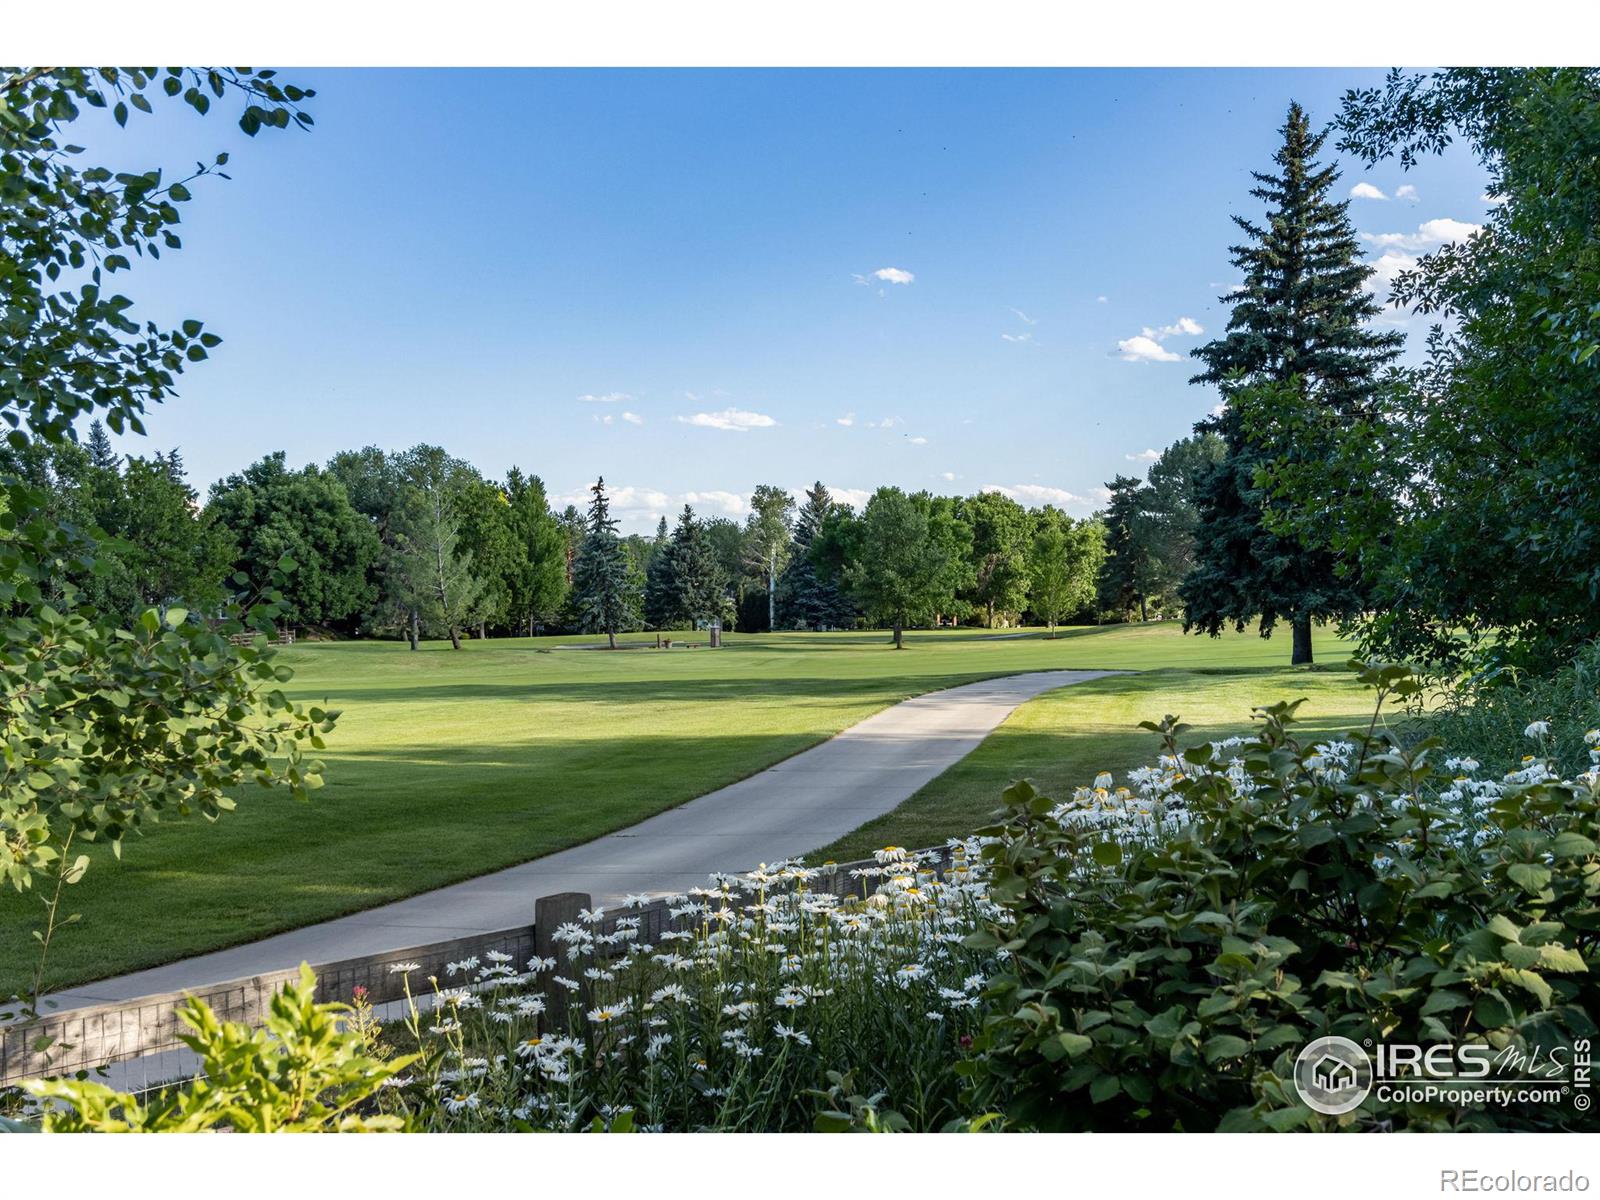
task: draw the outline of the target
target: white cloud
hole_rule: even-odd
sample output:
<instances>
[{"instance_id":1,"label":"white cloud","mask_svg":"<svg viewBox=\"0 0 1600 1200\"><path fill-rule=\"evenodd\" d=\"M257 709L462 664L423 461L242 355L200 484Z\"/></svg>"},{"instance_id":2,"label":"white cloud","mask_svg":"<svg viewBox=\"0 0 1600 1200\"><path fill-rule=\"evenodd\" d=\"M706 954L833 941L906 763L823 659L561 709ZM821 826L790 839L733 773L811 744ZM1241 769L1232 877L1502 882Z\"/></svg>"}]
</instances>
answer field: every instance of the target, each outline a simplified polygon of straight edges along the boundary
<instances>
[{"instance_id":1,"label":"white cloud","mask_svg":"<svg viewBox=\"0 0 1600 1200\"><path fill-rule=\"evenodd\" d=\"M745 432L751 429L777 426L776 420L767 415L729 407L718 412L698 413L688 416L679 416L675 419L681 423L727 431Z\"/></svg>"},{"instance_id":2,"label":"white cloud","mask_svg":"<svg viewBox=\"0 0 1600 1200\"><path fill-rule=\"evenodd\" d=\"M1148 449L1135 453L1126 454L1125 459L1132 462L1153 462L1160 458L1161 453L1154 449Z\"/></svg>"},{"instance_id":3,"label":"white cloud","mask_svg":"<svg viewBox=\"0 0 1600 1200\"><path fill-rule=\"evenodd\" d=\"M1379 301L1387 303L1397 276L1404 271L1414 269L1418 263L1417 257L1411 254L1395 250L1388 250L1372 263L1373 273L1366 282L1366 287Z\"/></svg>"},{"instance_id":4,"label":"white cloud","mask_svg":"<svg viewBox=\"0 0 1600 1200\"><path fill-rule=\"evenodd\" d=\"M1357 198L1377 200L1387 200L1388 198L1382 191L1372 184L1362 181L1351 188L1349 195L1353 198Z\"/></svg>"},{"instance_id":5,"label":"white cloud","mask_svg":"<svg viewBox=\"0 0 1600 1200\"><path fill-rule=\"evenodd\" d=\"M909 439L910 443L914 445L927 445L928 439L923 436L916 436Z\"/></svg>"},{"instance_id":6,"label":"white cloud","mask_svg":"<svg viewBox=\"0 0 1600 1200\"><path fill-rule=\"evenodd\" d=\"M1147 326L1142 329L1140 334L1117 342L1117 348L1124 361L1134 362L1151 361L1168 362L1179 361L1183 357L1165 348L1161 343L1170 337L1179 336L1198 336L1204 332L1203 327L1191 317L1181 315L1174 323L1157 328Z\"/></svg>"},{"instance_id":7,"label":"white cloud","mask_svg":"<svg viewBox=\"0 0 1600 1200\"><path fill-rule=\"evenodd\" d=\"M689 491L683 495L684 502L694 506L698 509L708 509L713 507L720 510L719 515L740 516L749 511L749 501L747 495L722 490Z\"/></svg>"},{"instance_id":8,"label":"white cloud","mask_svg":"<svg viewBox=\"0 0 1600 1200\"><path fill-rule=\"evenodd\" d=\"M953 482L959 477L953 472L949 471L941 472L941 478L948 482Z\"/></svg>"},{"instance_id":9,"label":"white cloud","mask_svg":"<svg viewBox=\"0 0 1600 1200\"><path fill-rule=\"evenodd\" d=\"M831 498L837 501L848 504L858 511L864 508L872 494L869 490L845 488L830 486L829 491Z\"/></svg>"},{"instance_id":10,"label":"white cloud","mask_svg":"<svg viewBox=\"0 0 1600 1200\"><path fill-rule=\"evenodd\" d=\"M836 424L845 427L852 427L855 423L855 415L853 412L836 419Z\"/></svg>"},{"instance_id":11,"label":"white cloud","mask_svg":"<svg viewBox=\"0 0 1600 1200\"><path fill-rule=\"evenodd\" d=\"M1104 304L1109 303L1109 298L1105 295L1098 295L1095 301L1100 304Z\"/></svg>"},{"instance_id":12,"label":"white cloud","mask_svg":"<svg viewBox=\"0 0 1600 1200\"><path fill-rule=\"evenodd\" d=\"M1147 336L1151 336L1159 340L1163 340L1168 337L1178 335L1197 336L1203 333L1204 329L1192 318L1182 315L1174 324L1162 327L1153 332L1147 328L1143 331Z\"/></svg>"},{"instance_id":13,"label":"white cloud","mask_svg":"<svg viewBox=\"0 0 1600 1200\"><path fill-rule=\"evenodd\" d=\"M600 403L607 404L630 401L634 398L629 393L615 392L599 394L583 394L578 397L579 401L587 403Z\"/></svg>"},{"instance_id":14,"label":"white cloud","mask_svg":"<svg viewBox=\"0 0 1600 1200\"><path fill-rule=\"evenodd\" d=\"M608 486L607 492L614 516L624 528L624 532L650 533L663 515L672 521L686 504L692 505L701 516L743 517L749 510L749 500L746 494L724 490L710 489L675 494L644 486ZM553 495L550 502L558 510L570 504L584 510L593 498L585 486L570 493Z\"/></svg>"},{"instance_id":15,"label":"white cloud","mask_svg":"<svg viewBox=\"0 0 1600 1200\"><path fill-rule=\"evenodd\" d=\"M1118 341L1117 346L1123 360L1130 362L1152 361L1167 362L1180 361L1181 356L1165 349L1156 341L1149 337L1141 335Z\"/></svg>"},{"instance_id":16,"label":"white cloud","mask_svg":"<svg viewBox=\"0 0 1600 1200\"><path fill-rule=\"evenodd\" d=\"M1449 242L1466 240L1480 231L1483 226L1448 218L1436 218L1421 223L1414 233L1361 233L1361 238L1369 244L1383 248L1397 248L1409 250L1419 250Z\"/></svg>"},{"instance_id":17,"label":"white cloud","mask_svg":"<svg viewBox=\"0 0 1600 1200\"><path fill-rule=\"evenodd\" d=\"M1004 340L1011 343L1028 343L1032 341L1033 337L1032 331L1014 335L1009 333L1001 333L1000 337Z\"/></svg>"},{"instance_id":18,"label":"white cloud","mask_svg":"<svg viewBox=\"0 0 1600 1200\"><path fill-rule=\"evenodd\" d=\"M1395 193L1395 198L1399 200L1404 200L1412 202L1416 202L1421 200L1417 190L1413 185L1407 184L1398 188Z\"/></svg>"},{"instance_id":19,"label":"white cloud","mask_svg":"<svg viewBox=\"0 0 1600 1200\"><path fill-rule=\"evenodd\" d=\"M1095 501L1090 497L1077 494L1064 489L1036 484L1001 485L997 484L985 484L979 490L983 492L997 492L1026 505L1036 505L1049 504L1061 507L1093 508Z\"/></svg>"},{"instance_id":20,"label":"white cloud","mask_svg":"<svg viewBox=\"0 0 1600 1200\"><path fill-rule=\"evenodd\" d=\"M624 411L620 414L622 420L631 424L638 425L644 424L644 418L638 414L630 411Z\"/></svg>"},{"instance_id":21,"label":"white cloud","mask_svg":"<svg viewBox=\"0 0 1600 1200\"><path fill-rule=\"evenodd\" d=\"M914 273L897 267L883 267L872 272L872 277L891 284L908 285L914 281L915 277Z\"/></svg>"},{"instance_id":22,"label":"white cloud","mask_svg":"<svg viewBox=\"0 0 1600 1200\"><path fill-rule=\"evenodd\" d=\"M1019 309L1013 308L1008 309L1014 314L1023 322L1028 325L1032 326L1037 324L1037 319L1029 317L1028 315Z\"/></svg>"},{"instance_id":23,"label":"white cloud","mask_svg":"<svg viewBox=\"0 0 1600 1200\"><path fill-rule=\"evenodd\" d=\"M864 422L864 427L869 428L877 428L888 429L904 423L903 419L891 416L878 421L868 421Z\"/></svg>"}]
</instances>

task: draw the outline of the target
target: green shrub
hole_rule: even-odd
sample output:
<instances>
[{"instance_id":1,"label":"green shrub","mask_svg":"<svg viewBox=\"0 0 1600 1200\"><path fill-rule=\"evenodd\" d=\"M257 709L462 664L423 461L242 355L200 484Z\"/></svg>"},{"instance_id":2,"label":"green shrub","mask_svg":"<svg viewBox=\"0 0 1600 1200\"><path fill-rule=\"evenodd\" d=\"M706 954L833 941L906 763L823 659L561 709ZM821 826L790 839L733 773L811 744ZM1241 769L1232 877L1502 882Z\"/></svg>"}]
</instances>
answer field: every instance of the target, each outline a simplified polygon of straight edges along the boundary
<instances>
[{"instance_id":1,"label":"green shrub","mask_svg":"<svg viewBox=\"0 0 1600 1200\"><path fill-rule=\"evenodd\" d=\"M979 1105L1001 1106L1014 1124L1042 1129L1565 1128L1584 1116L1570 1106L1472 1112L1448 1103L1365 1105L1340 1117L1321 1116L1301 1103L1290 1078L1295 1055L1311 1038L1334 1033L1358 1042L1473 1043L1543 1052L1593 1035L1597 993L1589 968L1600 936L1600 866L1594 841L1600 768L1563 783L1539 760L1500 783L1441 777L1435 740L1405 746L1377 723L1336 743L1308 747L1294 736L1292 703L1257 710L1263 725L1255 738L1180 750L1181 725L1170 717L1158 727L1168 750L1159 767L1135 775L1136 790L1111 790L1109 776L1060 805L1020 783L1007 792L1005 818L990 833L991 894L1005 911L970 943L1007 959L987 993L992 1006L973 1065ZM1402 668L1372 668L1363 673L1384 699L1415 693L1416 684Z\"/></svg>"},{"instance_id":2,"label":"green shrub","mask_svg":"<svg viewBox=\"0 0 1600 1200\"><path fill-rule=\"evenodd\" d=\"M42 1125L45 1132L195 1132L224 1128L241 1132L391 1131L406 1128L400 1116L376 1114L374 1097L411 1059L382 1062L370 1056L361 1032L344 1030L342 1018L348 1006L315 1002L315 975L303 965L300 982L274 995L263 1029L219 1021L206 1003L191 998L179 1015L194 1032L181 1039L202 1057L201 1075L188 1084L166 1089L147 1102L92 1081L59 1079L27 1083L26 1090L45 1103Z\"/></svg>"},{"instance_id":3,"label":"green shrub","mask_svg":"<svg viewBox=\"0 0 1600 1200\"><path fill-rule=\"evenodd\" d=\"M1600 725L1600 641L1583 648L1570 662L1546 675L1535 676L1507 669L1473 678L1443 692L1436 707L1411 725L1413 735L1437 737L1451 753L1469 754L1494 773L1516 770L1529 749L1521 732L1537 721L1549 725L1548 739L1543 748L1560 774L1583 771L1590 747L1585 735Z\"/></svg>"}]
</instances>

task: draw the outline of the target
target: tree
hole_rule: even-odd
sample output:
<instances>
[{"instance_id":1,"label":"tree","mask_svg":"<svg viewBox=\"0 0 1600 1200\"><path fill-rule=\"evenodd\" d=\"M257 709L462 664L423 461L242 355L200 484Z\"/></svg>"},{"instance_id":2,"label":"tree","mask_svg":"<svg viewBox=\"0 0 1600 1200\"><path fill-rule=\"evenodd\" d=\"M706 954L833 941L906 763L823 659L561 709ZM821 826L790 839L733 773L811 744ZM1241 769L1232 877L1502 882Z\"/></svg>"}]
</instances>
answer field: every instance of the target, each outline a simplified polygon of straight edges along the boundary
<instances>
[{"instance_id":1,"label":"tree","mask_svg":"<svg viewBox=\"0 0 1600 1200\"><path fill-rule=\"evenodd\" d=\"M106 429L102 421L96 418L91 423L86 447L91 465L97 469L115 471L120 468L120 458L113 449Z\"/></svg>"},{"instance_id":2,"label":"tree","mask_svg":"<svg viewBox=\"0 0 1600 1200\"><path fill-rule=\"evenodd\" d=\"M1105 557L1104 526L1096 521L1076 521L1048 505L1033 517L1034 532L1029 547L1030 608L1048 624L1052 639L1059 621L1093 603L1102 562Z\"/></svg>"},{"instance_id":3,"label":"tree","mask_svg":"<svg viewBox=\"0 0 1600 1200\"><path fill-rule=\"evenodd\" d=\"M1158 599L1164 616L1170 611L1180 585L1193 566L1195 539L1200 520L1194 496L1200 476L1220 462L1225 451L1221 439L1212 433L1202 433L1177 441L1165 449L1147 473L1147 487L1137 493L1139 504L1133 522L1132 537L1139 554L1147 565L1149 593Z\"/></svg>"},{"instance_id":4,"label":"tree","mask_svg":"<svg viewBox=\"0 0 1600 1200\"><path fill-rule=\"evenodd\" d=\"M277 563L287 554L299 564L285 593L284 618L291 623L353 624L370 609L378 596L373 578L383 550L374 527L352 506L343 483L333 474L310 464L297 472L287 469L285 453L278 451L213 485L204 514L206 526L234 544L233 570L243 573L255 588L264 587Z\"/></svg>"},{"instance_id":5,"label":"tree","mask_svg":"<svg viewBox=\"0 0 1600 1200\"><path fill-rule=\"evenodd\" d=\"M409 610L411 646L417 648L417 625L444 632L455 650L461 649L460 628L477 610L484 584L462 542L460 509L467 492L477 478L471 467L435 446L419 445L399 456L403 482L401 503L394 517L397 559L392 582L401 606Z\"/></svg>"},{"instance_id":6,"label":"tree","mask_svg":"<svg viewBox=\"0 0 1600 1200\"><path fill-rule=\"evenodd\" d=\"M905 623L930 616L952 600L954 575L951 558L958 540L948 514L937 512L925 496L909 496L897 487L879 487L868 502L861 517L859 558L846 567L846 577L868 614L891 623L895 650L903 649L903 630Z\"/></svg>"},{"instance_id":7,"label":"tree","mask_svg":"<svg viewBox=\"0 0 1600 1200\"><path fill-rule=\"evenodd\" d=\"M1030 524L1027 509L1001 492L989 491L970 497L965 503L966 517L973 530L972 558L975 580L971 593L973 602L985 610L987 627L994 628L997 613L1019 613L1027 601L1030 586L1028 577Z\"/></svg>"},{"instance_id":8,"label":"tree","mask_svg":"<svg viewBox=\"0 0 1600 1200\"><path fill-rule=\"evenodd\" d=\"M821 481L817 481L806 493L806 501L799 511L794 527L793 552L778 585L777 596L780 618L783 626L819 629L840 625L851 617L850 606L839 585L840 572L836 563L822 561L823 532L839 507Z\"/></svg>"},{"instance_id":9,"label":"tree","mask_svg":"<svg viewBox=\"0 0 1600 1200\"><path fill-rule=\"evenodd\" d=\"M479 639L486 637L489 626L502 627L511 622L512 581L524 570L524 547L515 530L509 497L499 485L483 479L473 472L463 485L455 507L460 525L459 551L472 563L472 574L481 587L465 619L476 619Z\"/></svg>"},{"instance_id":10,"label":"tree","mask_svg":"<svg viewBox=\"0 0 1600 1200\"><path fill-rule=\"evenodd\" d=\"M510 609L519 623L525 622L528 634L532 637L537 626L554 618L560 612L567 590L567 538L561 524L550 511L543 483L538 476L524 476L515 466L507 473L506 492L509 501L511 526L520 548L516 572L508 581Z\"/></svg>"},{"instance_id":11,"label":"tree","mask_svg":"<svg viewBox=\"0 0 1600 1200\"><path fill-rule=\"evenodd\" d=\"M772 485L757 485L751 499L751 512L746 524L744 562L763 582L767 598L767 626L769 630L775 627L777 581L790 556L791 546L791 525L794 501L787 491Z\"/></svg>"},{"instance_id":12,"label":"tree","mask_svg":"<svg viewBox=\"0 0 1600 1200\"><path fill-rule=\"evenodd\" d=\"M725 619L729 603L726 577L690 506L686 504L670 540L652 562L646 600L649 622L660 629L691 628L699 623Z\"/></svg>"},{"instance_id":13,"label":"tree","mask_svg":"<svg viewBox=\"0 0 1600 1200\"><path fill-rule=\"evenodd\" d=\"M128 624L96 611L69 580L91 573L103 542L53 513L47 494L10 474L0 480L0 783L0 876L19 892L45 882L45 923L28 1012L36 1012L51 938L60 924L62 891L83 877L90 858L73 851L92 841L120 849L126 831L169 815L219 816L236 805L228 791L250 780L304 798L321 783L320 766L303 752L320 748L337 715L293 705L279 687L291 674L263 642L234 647L228 635L268 626L278 611L271 595L243 597L206 623L177 606L147 609ZM171 330L132 319L133 302L108 283L112 275L182 245L173 230L195 177L213 174L226 158L166 183L159 168L141 171L122 154L120 175L100 164L84 168L69 128L84 106L108 108L119 126L134 112L153 112L151 97L177 96L204 115L214 97L241 96L245 132L311 121L297 106L310 92L274 82L272 73L230 69L169 70L161 76L135 69L0 68L0 412L12 451L69 444L77 418L98 415L115 431L143 432L139 414L172 393L174 377L220 341L194 318Z\"/></svg>"},{"instance_id":14,"label":"tree","mask_svg":"<svg viewBox=\"0 0 1600 1200\"><path fill-rule=\"evenodd\" d=\"M616 633L634 621L638 601L637 586L631 575L627 556L616 533L617 523L611 516L602 476L589 490L593 497L589 507L585 535L577 551L573 579L573 594L584 629L606 633L610 649L616 649Z\"/></svg>"},{"instance_id":15,"label":"tree","mask_svg":"<svg viewBox=\"0 0 1600 1200\"><path fill-rule=\"evenodd\" d=\"M1136 608L1141 621L1148 620L1148 601L1155 573L1148 540L1143 536L1144 484L1142 480L1118 474L1107 485L1111 498L1102 516L1105 533L1104 547L1106 552L1099 583L1101 603L1123 617Z\"/></svg>"},{"instance_id":16,"label":"tree","mask_svg":"<svg viewBox=\"0 0 1600 1200\"><path fill-rule=\"evenodd\" d=\"M1391 74L1383 86L1348 92L1339 121L1341 149L1370 165L1395 157L1406 170L1456 142L1468 147L1488 176L1489 209L1481 228L1470 228L1396 277L1391 302L1439 321L1428 340L1428 360L1346 419L1302 422L1295 437L1329 449L1332 470L1282 459L1270 465L1272 492L1304 496L1306 517L1332 529L1335 547L1358 561L1373 598L1361 625L1363 652L1419 661L1452 675L1463 668L1491 678L1502 665L1538 672L1553 669L1600 629L1600 328L1600 69L1470 69Z\"/></svg>"},{"instance_id":17,"label":"tree","mask_svg":"<svg viewBox=\"0 0 1600 1200\"><path fill-rule=\"evenodd\" d=\"M1292 624L1294 664L1312 662L1312 620L1349 618L1360 612L1366 600L1360 581L1308 527L1285 534L1285 517L1273 507L1293 509L1294 497L1269 498L1257 479L1258 470L1275 459L1308 453L1284 435L1293 422L1247 422L1244 410L1264 390L1302 412L1319 411L1345 418L1372 401L1379 388L1381 370L1399 354L1402 334L1372 332L1365 323L1381 311L1365 287L1372 270L1365 264L1344 203L1330 198L1339 171L1315 162L1328 134L1311 132L1309 119L1298 104L1290 104L1274 174L1258 173L1251 194L1269 206L1265 225L1234 217L1249 240L1231 249L1232 262L1244 274L1241 289L1221 299L1232 306L1226 334L1192 351L1206 366L1193 382L1218 385L1225 399L1221 413L1195 427L1221 436L1226 456L1200 479L1195 564L1180 589L1185 608L1185 628L1216 636L1229 623L1239 630L1258 616L1262 637L1269 636L1280 617Z\"/></svg>"}]
</instances>

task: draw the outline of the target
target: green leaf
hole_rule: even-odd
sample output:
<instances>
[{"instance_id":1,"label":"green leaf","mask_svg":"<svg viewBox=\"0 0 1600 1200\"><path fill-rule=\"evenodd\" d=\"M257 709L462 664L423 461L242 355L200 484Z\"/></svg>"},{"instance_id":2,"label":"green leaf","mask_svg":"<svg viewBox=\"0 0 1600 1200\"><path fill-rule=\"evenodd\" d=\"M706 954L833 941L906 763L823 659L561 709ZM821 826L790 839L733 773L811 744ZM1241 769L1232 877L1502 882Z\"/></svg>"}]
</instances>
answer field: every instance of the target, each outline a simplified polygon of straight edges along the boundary
<instances>
[{"instance_id":1,"label":"green leaf","mask_svg":"<svg viewBox=\"0 0 1600 1200\"><path fill-rule=\"evenodd\" d=\"M1092 851L1093 859L1103 867L1117 867L1122 861L1123 853L1119 844L1111 840L1097 842Z\"/></svg>"},{"instance_id":2,"label":"green leaf","mask_svg":"<svg viewBox=\"0 0 1600 1200\"><path fill-rule=\"evenodd\" d=\"M1249 1043L1242 1038L1235 1035L1221 1034L1207 1039L1202 1045L1202 1052L1207 1062L1215 1063L1224 1059L1240 1058L1249 1051Z\"/></svg>"},{"instance_id":3,"label":"green leaf","mask_svg":"<svg viewBox=\"0 0 1600 1200\"><path fill-rule=\"evenodd\" d=\"M1056 1041L1069 1057L1075 1058L1085 1053L1092 1048L1093 1044L1091 1039L1080 1034L1069 1032L1064 1032L1057 1035Z\"/></svg>"},{"instance_id":4,"label":"green leaf","mask_svg":"<svg viewBox=\"0 0 1600 1200\"><path fill-rule=\"evenodd\" d=\"M1525 863L1514 863L1508 867L1507 874L1510 879L1518 884L1531 894L1537 895L1547 887L1552 875L1550 868L1540 865Z\"/></svg>"}]
</instances>

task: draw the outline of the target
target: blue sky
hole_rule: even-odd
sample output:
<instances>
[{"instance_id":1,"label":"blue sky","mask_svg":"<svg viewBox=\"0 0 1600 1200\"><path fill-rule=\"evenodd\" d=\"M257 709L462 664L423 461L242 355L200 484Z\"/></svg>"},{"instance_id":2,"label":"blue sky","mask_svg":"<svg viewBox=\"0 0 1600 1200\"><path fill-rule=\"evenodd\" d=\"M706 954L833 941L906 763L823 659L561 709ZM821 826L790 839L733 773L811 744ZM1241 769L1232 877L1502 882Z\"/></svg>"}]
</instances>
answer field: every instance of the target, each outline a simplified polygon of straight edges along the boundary
<instances>
[{"instance_id":1,"label":"blue sky","mask_svg":"<svg viewBox=\"0 0 1600 1200\"><path fill-rule=\"evenodd\" d=\"M991 486L1086 515L1113 473L1142 473L1145 455L1184 435L1217 397L1189 384L1189 350L1224 324L1232 211L1254 216L1248 171L1267 167L1290 98L1327 120L1345 88L1382 79L1379 71L1144 70L628 71L283 71L284 78L317 87L315 131L243 137L232 124L168 107L92 144L123 164L182 163L230 149L232 181L202 185L185 211L183 252L130 274L122 286L150 317L200 317L226 341L147 422L150 439L122 439L126 450L180 446L198 488L278 448L296 465L353 446L437 442L494 476L514 464L541 476L556 497L577 497L598 473L616 488L626 530L644 530L688 499L707 515L738 515L756 483L802 488L817 477L853 499L882 482L965 494ZM1456 151L1407 175L1392 163L1365 174L1347 162L1341 193L1363 183L1386 198L1355 198L1351 212L1384 274L1485 214L1481 171ZM1425 323L1397 318L1416 337Z\"/></svg>"}]
</instances>

